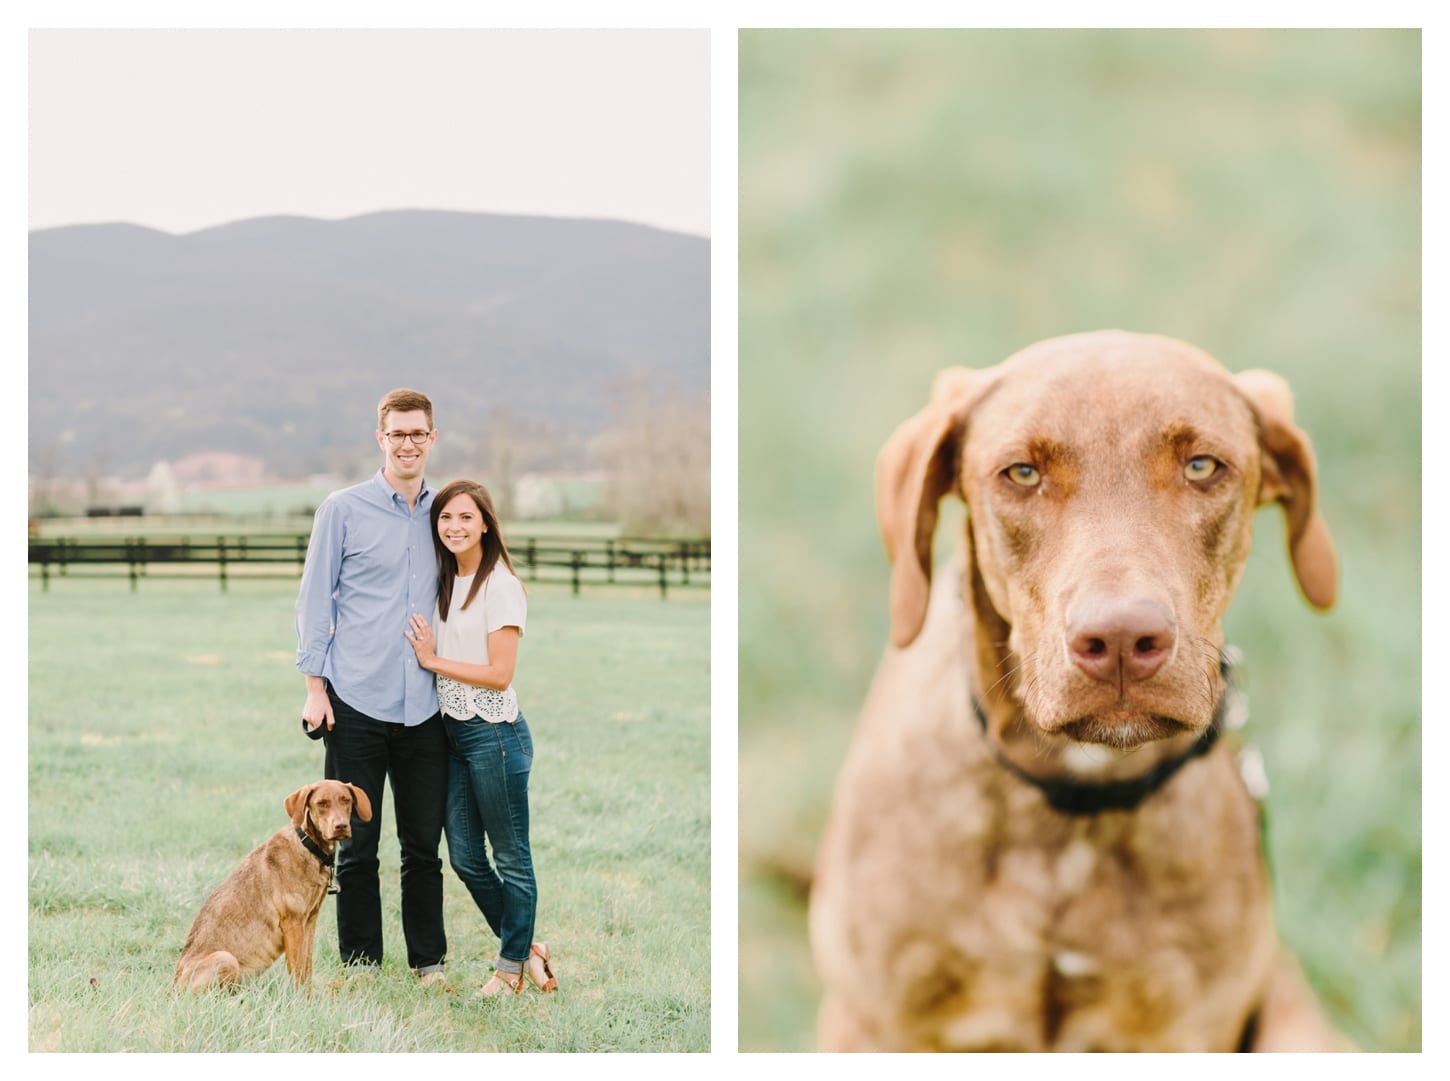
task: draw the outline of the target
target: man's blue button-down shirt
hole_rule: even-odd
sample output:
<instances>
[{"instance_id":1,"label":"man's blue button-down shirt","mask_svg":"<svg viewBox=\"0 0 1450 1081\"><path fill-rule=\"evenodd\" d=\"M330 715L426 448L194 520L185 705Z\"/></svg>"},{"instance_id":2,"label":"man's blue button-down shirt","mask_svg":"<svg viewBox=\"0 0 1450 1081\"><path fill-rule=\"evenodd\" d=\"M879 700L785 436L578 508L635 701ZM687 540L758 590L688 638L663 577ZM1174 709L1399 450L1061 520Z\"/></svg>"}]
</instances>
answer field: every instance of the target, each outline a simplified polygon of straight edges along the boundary
<instances>
[{"instance_id":1,"label":"man's blue button-down shirt","mask_svg":"<svg viewBox=\"0 0 1450 1081\"><path fill-rule=\"evenodd\" d=\"M296 606L297 669L304 674L325 676L344 703L377 720L414 725L424 722L438 710L434 675L420 667L404 632L409 616L417 612L432 620L437 594L437 574L429 514L433 493L425 483L411 512L406 497L391 488L380 469L369 481L332 493L316 511Z\"/></svg>"}]
</instances>

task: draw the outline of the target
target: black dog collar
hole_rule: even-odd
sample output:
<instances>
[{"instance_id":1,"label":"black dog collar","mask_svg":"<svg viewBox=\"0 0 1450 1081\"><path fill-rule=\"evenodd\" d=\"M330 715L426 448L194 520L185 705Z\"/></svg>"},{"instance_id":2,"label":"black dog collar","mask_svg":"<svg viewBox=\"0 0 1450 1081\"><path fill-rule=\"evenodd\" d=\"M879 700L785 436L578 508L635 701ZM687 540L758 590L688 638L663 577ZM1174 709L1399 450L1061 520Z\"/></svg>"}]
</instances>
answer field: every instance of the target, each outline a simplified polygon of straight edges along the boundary
<instances>
[{"instance_id":1,"label":"black dog collar","mask_svg":"<svg viewBox=\"0 0 1450 1081\"><path fill-rule=\"evenodd\" d=\"M334 865L334 855L326 852L300 827L294 825L294 830L305 848L317 858L322 866L330 872Z\"/></svg>"},{"instance_id":2,"label":"black dog collar","mask_svg":"<svg viewBox=\"0 0 1450 1081\"><path fill-rule=\"evenodd\" d=\"M300 827L294 826L294 830L304 847L316 857L327 874L327 894L336 894L340 892L340 887L334 875L334 855L326 852Z\"/></svg>"},{"instance_id":3,"label":"black dog collar","mask_svg":"<svg viewBox=\"0 0 1450 1081\"><path fill-rule=\"evenodd\" d=\"M1231 680L1232 658L1227 653L1221 657L1220 669L1226 685L1209 726L1198 741L1180 755L1159 763L1140 777L1126 780L1104 781L1088 781L1062 776L1043 778L1028 772L1009 759L989 741L988 745L997 761L1012 774L1041 791L1054 810L1067 815L1088 816L1107 811L1133 810L1160 788L1185 765L1212 749L1229 714L1236 692ZM985 737L988 729L987 717L976 695L969 692L973 711Z\"/></svg>"}]
</instances>

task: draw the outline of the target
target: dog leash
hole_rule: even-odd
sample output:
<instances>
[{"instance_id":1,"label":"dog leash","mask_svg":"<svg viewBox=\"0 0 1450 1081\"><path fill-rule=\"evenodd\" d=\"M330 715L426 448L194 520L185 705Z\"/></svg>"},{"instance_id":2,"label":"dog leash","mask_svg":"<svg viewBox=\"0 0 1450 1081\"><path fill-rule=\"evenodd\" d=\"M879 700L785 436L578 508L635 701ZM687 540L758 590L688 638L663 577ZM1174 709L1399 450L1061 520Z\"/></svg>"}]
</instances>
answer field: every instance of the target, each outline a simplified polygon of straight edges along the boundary
<instances>
[{"instance_id":1,"label":"dog leash","mask_svg":"<svg viewBox=\"0 0 1450 1081\"><path fill-rule=\"evenodd\" d=\"M1229 646L1220 655L1220 672L1225 682L1225 690L1216 706L1211 723L1200 738L1182 754L1161 762L1140 777L1126 780L1086 781L1063 776L1040 777L1022 768L1000 751L988 737L987 744L994 758L1013 775L1041 791L1051 807L1060 813L1077 816L1091 816L1107 811L1132 811L1161 787L1189 762L1208 753L1216 743L1223 727L1238 728L1247 720L1247 708L1232 679L1232 670L1239 660L1239 652ZM988 733L988 720L980 701L969 686L968 692L974 714L985 738ZM1267 789L1265 781L1261 792L1248 780L1249 769L1241 757L1240 768L1251 793L1262 807L1262 795ZM1262 759L1257 759L1258 771L1262 774Z\"/></svg>"}]
</instances>

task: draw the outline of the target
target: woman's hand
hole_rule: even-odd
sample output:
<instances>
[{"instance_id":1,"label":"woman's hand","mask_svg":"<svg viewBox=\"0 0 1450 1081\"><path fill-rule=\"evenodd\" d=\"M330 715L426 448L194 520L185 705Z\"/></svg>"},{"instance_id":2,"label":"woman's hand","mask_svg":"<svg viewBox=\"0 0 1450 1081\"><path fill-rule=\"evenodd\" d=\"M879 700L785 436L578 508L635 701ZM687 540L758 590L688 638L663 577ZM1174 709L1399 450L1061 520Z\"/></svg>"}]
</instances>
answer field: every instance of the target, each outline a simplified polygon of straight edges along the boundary
<instances>
[{"instance_id":1,"label":"woman's hand","mask_svg":"<svg viewBox=\"0 0 1450 1081\"><path fill-rule=\"evenodd\" d=\"M436 659L435 642L430 623L426 618L416 613L410 619L404 634L414 649L419 665L426 670L431 670Z\"/></svg>"}]
</instances>

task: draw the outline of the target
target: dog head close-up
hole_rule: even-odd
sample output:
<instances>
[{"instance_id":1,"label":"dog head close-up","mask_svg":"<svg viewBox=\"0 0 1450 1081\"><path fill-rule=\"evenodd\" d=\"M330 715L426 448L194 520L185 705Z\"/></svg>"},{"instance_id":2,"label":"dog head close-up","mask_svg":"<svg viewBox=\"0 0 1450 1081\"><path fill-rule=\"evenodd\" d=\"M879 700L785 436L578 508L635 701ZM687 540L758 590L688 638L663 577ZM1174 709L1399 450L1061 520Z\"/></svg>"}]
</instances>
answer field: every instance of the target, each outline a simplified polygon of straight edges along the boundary
<instances>
[{"instance_id":1,"label":"dog head close-up","mask_svg":"<svg viewBox=\"0 0 1450 1081\"><path fill-rule=\"evenodd\" d=\"M898 428L879 455L876 482L878 517L892 566L890 618L893 645L906 647L918 636L926 614L939 501L952 492L967 505L965 588L975 622L975 691L991 717L1021 716L1040 733L1064 735L1083 743L1125 748L1206 730L1224 693L1222 622L1248 557L1255 508L1277 501L1286 515L1290 560L1304 598L1321 610L1332 606L1337 588L1334 545L1316 507L1316 464L1308 437L1293 424L1289 385L1268 371L1230 372L1189 344L1163 337L1105 330L1042 341L987 369L948 368L937 377L929 405Z\"/></svg>"},{"instance_id":2,"label":"dog head close-up","mask_svg":"<svg viewBox=\"0 0 1450 1081\"><path fill-rule=\"evenodd\" d=\"M741 1051L981 1051L1422 1050L1422 701L1426 619L1423 476L1425 399L1422 30L940 29L743 29L738 36L738 449L739 1023Z\"/></svg>"},{"instance_id":3,"label":"dog head close-up","mask_svg":"<svg viewBox=\"0 0 1450 1081\"><path fill-rule=\"evenodd\" d=\"M294 826L307 830L310 821L312 829L321 841L332 844L351 837L351 817L354 812L363 822L372 821L372 808L366 793L356 785L333 780L325 780L304 786L290 794L284 801L284 806Z\"/></svg>"}]
</instances>

